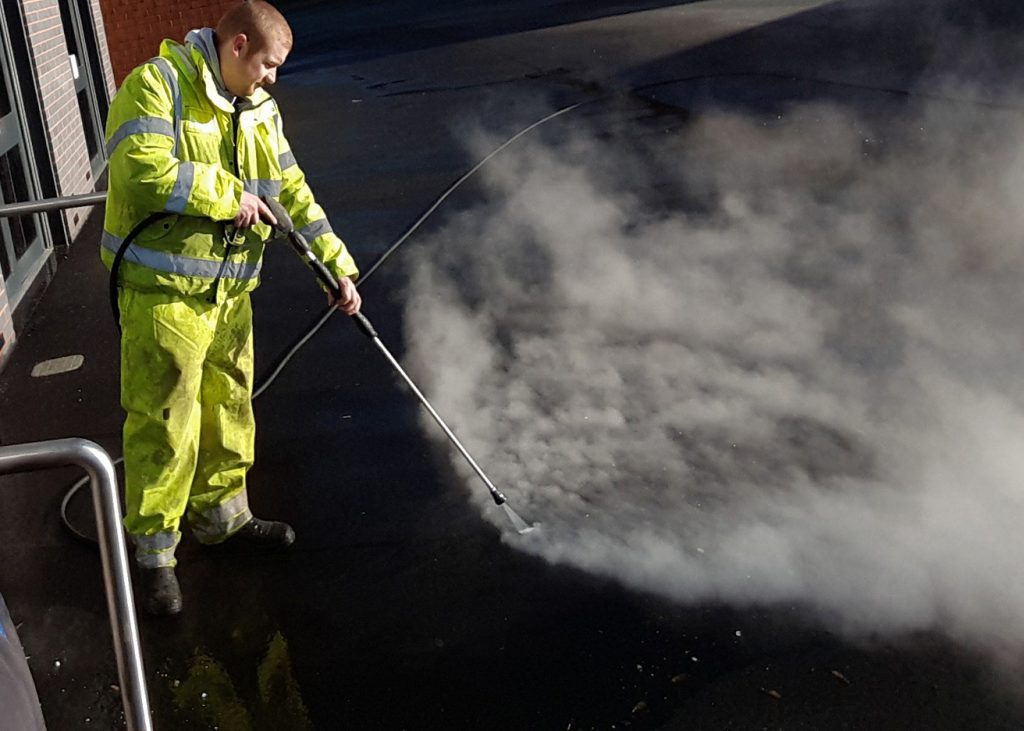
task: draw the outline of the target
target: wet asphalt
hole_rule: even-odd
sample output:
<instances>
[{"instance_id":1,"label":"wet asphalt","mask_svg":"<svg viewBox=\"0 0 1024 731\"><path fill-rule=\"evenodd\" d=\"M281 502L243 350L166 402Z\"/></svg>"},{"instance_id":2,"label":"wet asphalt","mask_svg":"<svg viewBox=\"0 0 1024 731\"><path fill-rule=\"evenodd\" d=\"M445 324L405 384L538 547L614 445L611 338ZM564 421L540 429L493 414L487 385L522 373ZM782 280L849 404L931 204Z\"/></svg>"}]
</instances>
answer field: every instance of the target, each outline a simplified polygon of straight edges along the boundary
<instances>
[{"instance_id":1,"label":"wet asphalt","mask_svg":"<svg viewBox=\"0 0 1024 731\"><path fill-rule=\"evenodd\" d=\"M1024 708L1002 691L985 662L934 634L849 644L798 607L683 606L519 553L482 519L465 497L480 486L461 481L419 423L417 406L370 343L339 314L299 354L255 406L259 431L250 497L255 514L292 522L300 538L290 553L278 555L201 550L187 535L178 554L186 611L174 619L142 618L144 654L157 729L761 729L1004 729L1024 727ZM498 3L284 3L298 45L276 89L293 147L329 216L365 268L473 162L459 138L470 118L510 135L554 108L591 102L551 125L589 124L621 139L674 133L711 103L761 116L792 100L827 98L865 113L894 114L934 61L935 48L914 33L914 3L852 2L548 3L510 0ZM61 528L57 507L77 473L65 469L0 478L0 588L19 627L50 729L118 728L120 702L97 553ZM0 379L0 444L81 435L119 455L118 350L106 298L106 276L96 253L100 216L94 214L78 243L67 252ZM258 373L266 368L324 307L308 272L283 248L270 250L255 303ZM399 251L363 288L366 311L393 352L402 358L403 252ZM70 354L85 355L82 369L43 379L29 376L35 362ZM482 195L470 181L426 225L427 232ZM1022 54L1010 55L1002 75L984 81L994 93L1021 77ZM981 29L1019 27L1021 15L974 3L991 11ZM77 499L70 517L85 530L89 507Z\"/></svg>"}]
</instances>

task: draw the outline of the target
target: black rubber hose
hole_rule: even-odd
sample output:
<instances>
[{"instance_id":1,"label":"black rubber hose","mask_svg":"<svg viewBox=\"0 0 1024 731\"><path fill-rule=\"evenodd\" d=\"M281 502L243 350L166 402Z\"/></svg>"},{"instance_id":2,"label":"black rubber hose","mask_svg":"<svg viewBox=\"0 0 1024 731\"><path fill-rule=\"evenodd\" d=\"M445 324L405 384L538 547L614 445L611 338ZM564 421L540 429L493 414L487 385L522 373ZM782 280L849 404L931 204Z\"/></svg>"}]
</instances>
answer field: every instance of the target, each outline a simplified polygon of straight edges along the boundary
<instances>
[{"instance_id":1,"label":"black rubber hose","mask_svg":"<svg viewBox=\"0 0 1024 731\"><path fill-rule=\"evenodd\" d=\"M156 212L149 215L135 226L131 230L118 249L112 261L109 280L109 295L112 314L115 325L119 333L121 332L118 299L118 277L121 264L128 249L140 233L147 227L154 222L168 216L176 215L168 212Z\"/></svg>"}]
</instances>

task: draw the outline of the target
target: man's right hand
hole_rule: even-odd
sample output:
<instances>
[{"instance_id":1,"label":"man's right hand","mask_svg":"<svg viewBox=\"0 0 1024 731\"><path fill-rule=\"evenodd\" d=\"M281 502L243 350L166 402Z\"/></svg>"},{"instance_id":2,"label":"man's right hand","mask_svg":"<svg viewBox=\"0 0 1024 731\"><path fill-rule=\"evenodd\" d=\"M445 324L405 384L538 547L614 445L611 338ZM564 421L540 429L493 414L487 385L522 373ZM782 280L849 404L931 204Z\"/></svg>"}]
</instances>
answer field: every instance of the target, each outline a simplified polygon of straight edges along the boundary
<instances>
[{"instance_id":1,"label":"man's right hand","mask_svg":"<svg viewBox=\"0 0 1024 731\"><path fill-rule=\"evenodd\" d=\"M234 226L238 228L249 228L261 220L272 225L278 222L266 204L255 195L248 192L243 192L240 204L240 211L233 220Z\"/></svg>"}]
</instances>

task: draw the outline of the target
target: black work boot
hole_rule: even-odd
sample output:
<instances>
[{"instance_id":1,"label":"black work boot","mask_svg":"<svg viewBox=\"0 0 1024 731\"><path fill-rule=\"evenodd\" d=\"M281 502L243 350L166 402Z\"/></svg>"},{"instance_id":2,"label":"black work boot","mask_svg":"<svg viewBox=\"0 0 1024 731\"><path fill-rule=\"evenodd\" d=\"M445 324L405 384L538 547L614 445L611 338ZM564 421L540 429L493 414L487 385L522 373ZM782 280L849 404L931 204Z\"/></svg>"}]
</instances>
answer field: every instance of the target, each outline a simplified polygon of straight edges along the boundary
<instances>
[{"instance_id":1,"label":"black work boot","mask_svg":"<svg viewBox=\"0 0 1024 731\"><path fill-rule=\"evenodd\" d=\"M266 548L285 548L294 543L295 537L294 530L286 523L278 521L267 521L256 518L252 518L231 537L237 543L239 542Z\"/></svg>"},{"instance_id":2,"label":"black work boot","mask_svg":"<svg viewBox=\"0 0 1024 731\"><path fill-rule=\"evenodd\" d=\"M142 569L142 578L144 601L144 607L149 614L157 616L166 616L178 614L182 608L182 595L173 567L161 567L154 569Z\"/></svg>"}]
</instances>

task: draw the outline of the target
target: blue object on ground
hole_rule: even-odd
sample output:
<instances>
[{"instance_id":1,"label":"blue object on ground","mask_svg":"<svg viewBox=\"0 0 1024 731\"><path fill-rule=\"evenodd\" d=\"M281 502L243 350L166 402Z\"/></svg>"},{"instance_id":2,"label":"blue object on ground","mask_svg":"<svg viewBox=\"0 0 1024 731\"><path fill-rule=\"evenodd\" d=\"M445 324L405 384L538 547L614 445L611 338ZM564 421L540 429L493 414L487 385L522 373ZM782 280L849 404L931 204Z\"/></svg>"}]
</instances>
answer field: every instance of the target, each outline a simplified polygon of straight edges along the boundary
<instances>
[{"instance_id":1,"label":"blue object on ground","mask_svg":"<svg viewBox=\"0 0 1024 731\"><path fill-rule=\"evenodd\" d=\"M21 645L6 605L0 595L0 678L0 729L17 729L21 731L45 731L45 725L36 689Z\"/></svg>"}]
</instances>

